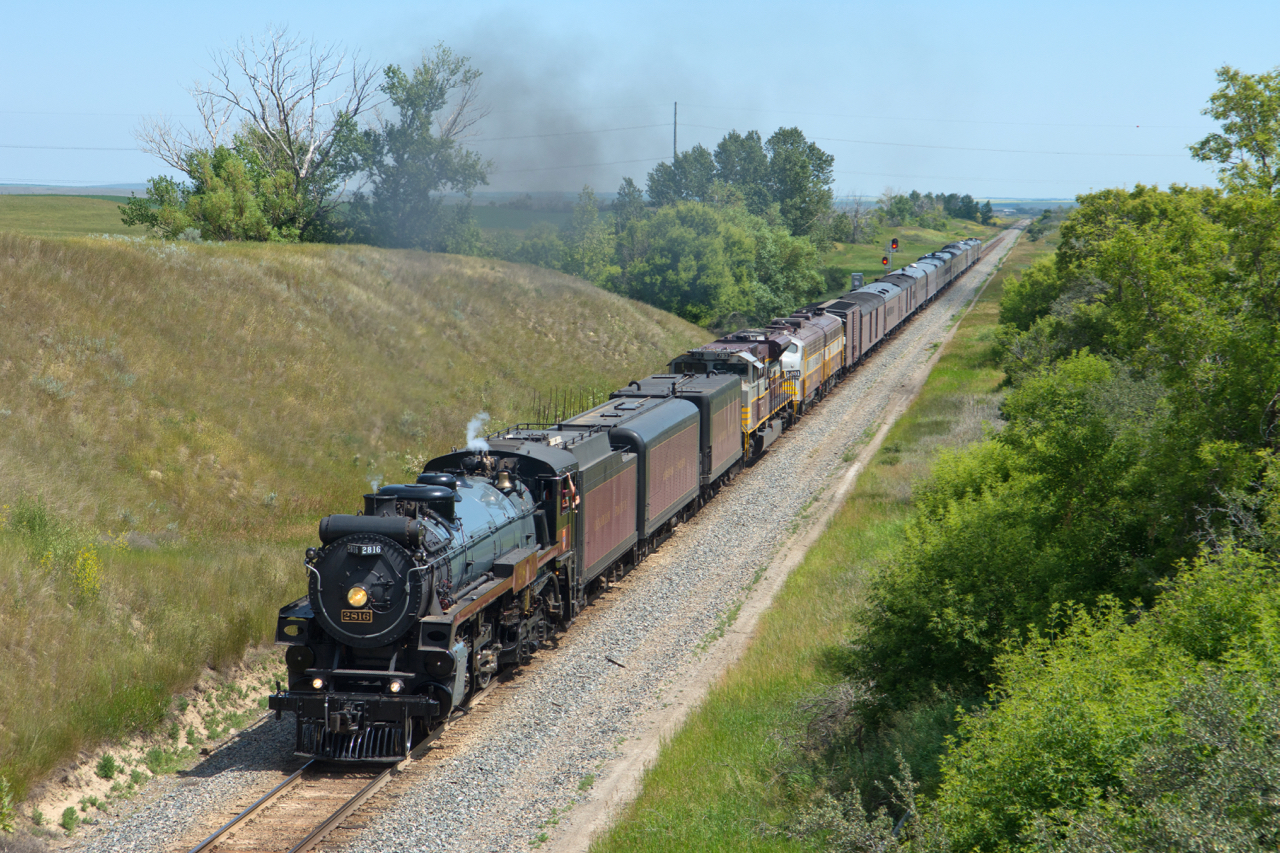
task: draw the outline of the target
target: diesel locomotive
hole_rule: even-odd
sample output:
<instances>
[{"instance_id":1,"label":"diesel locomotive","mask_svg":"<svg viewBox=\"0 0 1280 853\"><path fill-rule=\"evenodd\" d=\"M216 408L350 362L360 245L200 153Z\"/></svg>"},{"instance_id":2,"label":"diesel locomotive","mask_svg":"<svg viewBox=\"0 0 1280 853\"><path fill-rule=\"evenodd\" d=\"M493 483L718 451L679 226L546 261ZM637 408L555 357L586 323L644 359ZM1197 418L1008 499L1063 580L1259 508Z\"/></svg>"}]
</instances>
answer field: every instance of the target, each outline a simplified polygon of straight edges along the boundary
<instances>
[{"instance_id":1,"label":"diesel locomotive","mask_svg":"<svg viewBox=\"0 0 1280 853\"><path fill-rule=\"evenodd\" d=\"M319 545L305 551L308 594L280 609L275 642L285 646L289 685L269 697L269 708L296 715L296 753L336 761L396 761L501 671L527 662L554 633L567 627L597 591L638 564L891 334L978 260L983 246L975 239L950 244L874 282L755 329L742 330L673 358L669 372L634 381L603 404L557 424L519 424L430 461L413 484L386 485L365 496L360 513L327 515L319 524Z\"/></svg>"}]
</instances>

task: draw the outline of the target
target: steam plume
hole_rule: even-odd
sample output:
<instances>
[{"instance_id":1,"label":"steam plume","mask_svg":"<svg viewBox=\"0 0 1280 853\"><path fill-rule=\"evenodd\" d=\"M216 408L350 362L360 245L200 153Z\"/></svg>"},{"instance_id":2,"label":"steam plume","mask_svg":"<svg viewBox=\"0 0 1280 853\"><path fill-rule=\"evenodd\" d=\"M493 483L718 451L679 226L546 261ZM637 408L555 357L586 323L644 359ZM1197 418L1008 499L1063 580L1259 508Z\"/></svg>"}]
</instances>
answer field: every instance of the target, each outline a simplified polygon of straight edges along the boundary
<instances>
[{"instance_id":1,"label":"steam plume","mask_svg":"<svg viewBox=\"0 0 1280 853\"><path fill-rule=\"evenodd\" d=\"M486 412L480 412L469 421L466 432L467 443L465 449L474 452L488 452L491 448L481 435L485 425L491 418Z\"/></svg>"}]
</instances>

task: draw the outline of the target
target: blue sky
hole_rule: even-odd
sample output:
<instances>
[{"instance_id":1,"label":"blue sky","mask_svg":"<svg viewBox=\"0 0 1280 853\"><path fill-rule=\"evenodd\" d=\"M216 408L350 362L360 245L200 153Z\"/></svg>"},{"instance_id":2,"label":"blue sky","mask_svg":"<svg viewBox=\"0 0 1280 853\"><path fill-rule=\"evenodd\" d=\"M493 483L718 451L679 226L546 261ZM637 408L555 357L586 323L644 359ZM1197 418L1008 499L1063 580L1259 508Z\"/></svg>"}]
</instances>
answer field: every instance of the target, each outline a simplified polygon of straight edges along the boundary
<instances>
[{"instance_id":1,"label":"blue sky","mask_svg":"<svg viewBox=\"0 0 1280 853\"><path fill-rule=\"evenodd\" d=\"M679 102L679 146L713 145L728 131L797 126L836 158L836 194L878 195L885 187L971 193L980 197L1052 198L1111 186L1213 182L1213 170L1190 160L1185 147L1216 128L1201 112L1215 85L1214 70L1226 63L1254 73L1280 66L1280 3L1190 4L996 2L975 7L952 3L751 3L649 2L644 4L545 2L538 4L391 2L366 4L232 1L215 4L11 3L0 61L0 183L100 184L140 182L165 170L159 162L136 150L132 131L146 115L192 116L188 85L207 74L211 52L276 24L322 42L338 42L378 64L410 65L439 40L467 56L485 73L484 97L493 108L473 145L494 161L490 190L615 190L623 175L642 180L659 159L670 157L672 102Z\"/></svg>"}]
</instances>

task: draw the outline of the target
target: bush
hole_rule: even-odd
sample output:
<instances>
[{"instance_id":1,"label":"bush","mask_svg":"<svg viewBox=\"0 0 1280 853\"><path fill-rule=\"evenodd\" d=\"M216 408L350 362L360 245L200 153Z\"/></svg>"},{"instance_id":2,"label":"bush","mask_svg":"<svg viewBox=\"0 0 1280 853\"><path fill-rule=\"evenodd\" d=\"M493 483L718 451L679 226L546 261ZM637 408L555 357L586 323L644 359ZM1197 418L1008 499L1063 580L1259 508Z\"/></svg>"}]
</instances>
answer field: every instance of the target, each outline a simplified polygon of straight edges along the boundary
<instances>
[{"instance_id":1,"label":"bush","mask_svg":"<svg viewBox=\"0 0 1280 853\"><path fill-rule=\"evenodd\" d=\"M1170 700L1195 673L1194 662L1179 650L1158 643L1149 631L1126 630L1125 613L1117 601L1109 600L1095 617L1078 607L1060 611L1059 635L1041 634L999 658L999 687L993 691L991 706L963 720L960 738L943 759L943 784L936 807L959 850L1001 850L1025 840L1032 815L1087 807L1107 790L1119 790L1140 746L1153 735L1172 732L1177 724Z\"/></svg>"},{"instance_id":2,"label":"bush","mask_svg":"<svg viewBox=\"0 0 1280 853\"><path fill-rule=\"evenodd\" d=\"M67 835L71 835L79 824L80 820L79 816L74 806L68 806L61 815L60 824L65 831Z\"/></svg>"},{"instance_id":3,"label":"bush","mask_svg":"<svg viewBox=\"0 0 1280 853\"><path fill-rule=\"evenodd\" d=\"M96 768L96 773L101 779L110 780L119 772L120 768L113 756L109 754L104 754L99 761Z\"/></svg>"},{"instance_id":4,"label":"bush","mask_svg":"<svg viewBox=\"0 0 1280 853\"><path fill-rule=\"evenodd\" d=\"M1274 850L1280 827L1280 802L1273 793L1280 789L1280 698L1271 687L1255 682L1245 691L1226 689L1220 680L1211 677L1205 684L1188 686L1173 702L1181 725L1145 746L1121 781L1126 796L1100 800L1077 814L1060 813L1039 818L1035 823L1040 843L1049 850L1065 853L1101 853L1118 850L1199 850L1209 838L1214 849L1248 853Z\"/></svg>"}]
</instances>

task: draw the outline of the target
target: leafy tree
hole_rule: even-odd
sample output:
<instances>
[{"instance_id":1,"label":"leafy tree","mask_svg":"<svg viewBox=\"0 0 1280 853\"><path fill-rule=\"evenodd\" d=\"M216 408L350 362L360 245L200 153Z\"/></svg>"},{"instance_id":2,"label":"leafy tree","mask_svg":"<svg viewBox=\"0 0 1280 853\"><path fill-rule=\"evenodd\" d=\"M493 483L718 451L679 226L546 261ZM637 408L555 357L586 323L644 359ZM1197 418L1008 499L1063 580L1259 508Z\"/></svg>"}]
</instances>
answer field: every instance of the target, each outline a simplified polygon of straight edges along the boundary
<instances>
[{"instance_id":1,"label":"leafy tree","mask_svg":"<svg viewBox=\"0 0 1280 853\"><path fill-rule=\"evenodd\" d=\"M671 163L660 163L648 174L647 189L650 199L660 206L683 200L704 200L715 177L715 165L711 152L700 144L687 151L678 153Z\"/></svg>"},{"instance_id":2,"label":"leafy tree","mask_svg":"<svg viewBox=\"0 0 1280 853\"><path fill-rule=\"evenodd\" d=\"M348 137L350 168L366 175L372 187L368 193L358 195L351 205L351 219L361 237L378 245L439 250L445 248L451 224L442 212L442 191L471 192L477 184L486 183L487 164L474 152L460 148L457 137L462 115L456 107L443 121L439 115L460 92L464 101L474 90L481 73L441 44L409 74L392 64L385 71L385 81L380 88L397 114L397 120L381 119L372 127Z\"/></svg>"},{"instance_id":3,"label":"leafy tree","mask_svg":"<svg viewBox=\"0 0 1280 853\"><path fill-rule=\"evenodd\" d=\"M747 209L754 214L762 216L773 199L767 186L769 161L759 132L753 130L744 135L734 129L719 142L714 153L716 179L740 191Z\"/></svg>"},{"instance_id":4,"label":"leafy tree","mask_svg":"<svg viewBox=\"0 0 1280 853\"><path fill-rule=\"evenodd\" d=\"M1064 287L1051 258L1044 258L1024 270L1021 275L1015 274L1006 280L1000 302L999 323L1024 331L1028 330L1034 321L1048 314L1056 301L1063 293Z\"/></svg>"},{"instance_id":5,"label":"leafy tree","mask_svg":"<svg viewBox=\"0 0 1280 853\"><path fill-rule=\"evenodd\" d=\"M629 223L643 217L645 212L644 194L635 184L631 177L625 177L620 185L615 199L611 206L614 216L615 233L619 234L624 231Z\"/></svg>"},{"instance_id":6,"label":"leafy tree","mask_svg":"<svg viewBox=\"0 0 1280 853\"><path fill-rule=\"evenodd\" d=\"M1220 176L1224 186L1231 191L1255 188L1271 195L1280 187L1280 66L1267 74L1247 75L1228 65L1217 70L1217 78L1221 86L1210 98L1209 106L1202 112L1222 123L1222 132L1211 134L1189 148L1198 161L1220 163Z\"/></svg>"},{"instance_id":7,"label":"leafy tree","mask_svg":"<svg viewBox=\"0 0 1280 853\"><path fill-rule=\"evenodd\" d=\"M513 260L555 270L561 270L565 263L567 250L558 230L554 225L544 221L537 221L531 228L512 258Z\"/></svg>"},{"instance_id":8,"label":"leafy tree","mask_svg":"<svg viewBox=\"0 0 1280 853\"><path fill-rule=\"evenodd\" d=\"M1009 423L996 437L959 454L943 456L935 465L934 478L916 494L918 514L909 527L898 559L875 576L855 659L856 670L874 679L892 706L899 707L928 692L931 684L965 693L980 692L995 673L990 669L1003 642L1032 626L1047 626L1054 604L1071 601L1092 603L1105 593L1127 600L1153 594L1152 578L1173 562L1163 550L1177 548L1159 522L1167 510L1153 495L1153 437L1161 426L1161 389L1153 383L1118 371L1096 355L1080 354L1025 379L1007 398L1002 410Z\"/></svg>"},{"instance_id":9,"label":"leafy tree","mask_svg":"<svg viewBox=\"0 0 1280 853\"><path fill-rule=\"evenodd\" d=\"M764 145L769 155L768 186L772 200L779 204L782 219L793 235L803 235L811 233L821 218L831 208L834 157L821 150L816 144L807 141L799 128L779 128Z\"/></svg>"},{"instance_id":10,"label":"leafy tree","mask_svg":"<svg viewBox=\"0 0 1280 853\"><path fill-rule=\"evenodd\" d=\"M731 206L739 197L749 212L769 218L773 207L778 206L776 215L794 235L811 235L820 241L828 238L827 223L830 217L833 157L806 140L799 128L781 128L764 143L756 130L743 135L735 130L724 137L713 154L700 145L677 155L671 163L660 163L648 174L647 189L650 199L659 206L690 200L711 201Z\"/></svg>"},{"instance_id":11,"label":"leafy tree","mask_svg":"<svg viewBox=\"0 0 1280 853\"><path fill-rule=\"evenodd\" d=\"M615 256L618 267L614 288L617 292L658 306L690 320L707 325L730 322L732 316L746 322L762 322L790 311L821 293L823 281L817 272L818 254L810 240L790 235L785 228L774 226L740 206L716 206L694 202L681 202L660 208L644 219L633 220L617 238Z\"/></svg>"},{"instance_id":12,"label":"leafy tree","mask_svg":"<svg viewBox=\"0 0 1280 853\"><path fill-rule=\"evenodd\" d=\"M995 220L993 207L988 199L980 206L978 218L980 223L986 225L990 224Z\"/></svg>"},{"instance_id":13,"label":"leafy tree","mask_svg":"<svg viewBox=\"0 0 1280 853\"><path fill-rule=\"evenodd\" d=\"M599 285L604 285L613 280L620 271L618 266L613 263L614 245L614 236L606 223L600 220L598 203L590 186L584 186L573 212L572 220L566 232L567 254L563 270L570 274L579 276Z\"/></svg>"},{"instance_id":14,"label":"leafy tree","mask_svg":"<svg viewBox=\"0 0 1280 853\"><path fill-rule=\"evenodd\" d=\"M173 240L194 225L184 207L190 187L166 176L158 176L148 180L148 185L144 199L132 194L127 204L119 206L123 224L130 226L145 225L163 237Z\"/></svg>"},{"instance_id":15,"label":"leafy tree","mask_svg":"<svg viewBox=\"0 0 1280 853\"><path fill-rule=\"evenodd\" d=\"M713 207L689 202L679 202L661 207L645 220L631 223L628 228L639 233L631 235L632 241L646 246L647 250L621 271L619 292L676 314L692 322L705 323L713 319L715 305L721 292L733 285L736 274L744 280L748 255L746 235L730 231Z\"/></svg>"}]
</instances>

